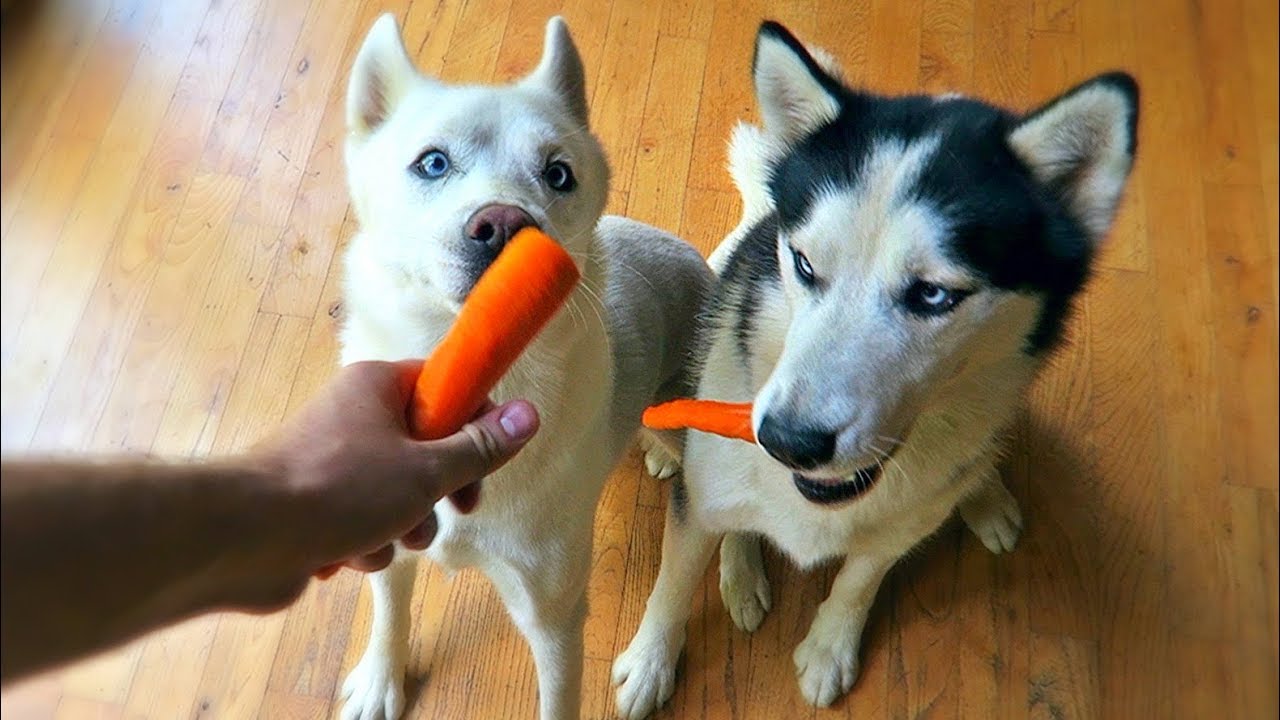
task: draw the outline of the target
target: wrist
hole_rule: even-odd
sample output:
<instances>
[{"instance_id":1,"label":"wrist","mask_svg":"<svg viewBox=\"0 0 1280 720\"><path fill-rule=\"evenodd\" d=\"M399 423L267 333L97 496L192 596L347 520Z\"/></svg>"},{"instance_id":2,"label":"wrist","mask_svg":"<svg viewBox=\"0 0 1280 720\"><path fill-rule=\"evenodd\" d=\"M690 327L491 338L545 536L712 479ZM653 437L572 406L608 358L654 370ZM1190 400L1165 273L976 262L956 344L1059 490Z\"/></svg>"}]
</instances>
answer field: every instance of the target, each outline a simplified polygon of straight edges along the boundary
<instances>
[{"instance_id":1,"label":"wrist","mask_svg":"<svg viewBox=\"0 0 1280 720\"><path fill-rule=\"evenodd\" d=\"M224 531L225 545L211 557L206 577L219 588L209 595L217 608L265 611L277 609L296 599L314 570L321 562L310 556L305 541L306 514L286 465L269 453L255 452L211 467L213 480L219 486L210 493L210 522Z\"/></svg>"}]
</instances>

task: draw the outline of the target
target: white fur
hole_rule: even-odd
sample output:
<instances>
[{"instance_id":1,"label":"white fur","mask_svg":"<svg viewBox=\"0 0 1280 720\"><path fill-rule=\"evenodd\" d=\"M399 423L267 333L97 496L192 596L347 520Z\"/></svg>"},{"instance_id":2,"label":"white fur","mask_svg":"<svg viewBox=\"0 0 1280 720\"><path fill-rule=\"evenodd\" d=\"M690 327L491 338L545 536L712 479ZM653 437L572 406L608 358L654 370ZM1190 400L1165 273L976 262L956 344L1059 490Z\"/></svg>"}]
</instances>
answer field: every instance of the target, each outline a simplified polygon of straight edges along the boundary
<instances>
[{"instance_id":1,"label":"white fur","mask_svg":"<svg viewBox=\"0 0 1280 720\"><path fill-rule=\"evenodd\" d=\"M986 547L997 553L1012 549L1022 528L1021 512L996 472L1003 431L1010 425L1040 362L1022 351L1041 306L1035 297L987 289L971 296L946 318L910 318L883 310L886 293L914 276L955 288L977 283L941 249L948 227L945 213L912 196L911 183L940 145L936 137L907 145L887 141L871 148L854 189L821 193L806 222L779 242L782 283L755 285L743 291L758 293L749 365L744 363L732 328L714 327L697 396L754 403L756 427L772 408L785 407L823 427L840 427L834 458L822 470L838 477L874 462L884 462L878 482L855 500L839 505L815 505L795 490L791 472L756 446L701 433L690 433L684 457L687 517L668 512L660 573L636 635L614 664L617 706L624 719L645 717L669 698L694 592L718 542L721 546L721 595L735 625L748 632L758 628L772 601L758 546L763 536L802 568L841 557L844 563L793 659L801 696L811 705L826 706L849 690L858 676L862 628L883 576L898 560L957 510ZM762 33L757 52L757 88L765 129L741 125L734 132L729 166L744 199L744 220L711 258L719 273L747 228L772 210L766 168L796 135L794 128L778 131L778 123L806 124L830 112L818 99L818 85L796 70L804 64L777 49L782 43ZM1047 112L1010 141L1029 163L1046 171L1073 149L1080 112ZM1111 146L1081 194L1096 210L1096 223L1109 222L1124 178L1113 150L1123 136L1101 132L1115 126L1092 123ZM787 245L802 250L828 286L822 294L808 293L798 285ZM1088 109L1109 99L1081 93L1073 107ZM1096 241L1106 225L1088 227Z\"/></svg>"},{"instance_id":2,"label":"white fur","mask_svg":"<svg viewBox=\"0 0 1280 720\"><path fill-rule=\"evenodd\" d=\"M1068 172L1077 174L1069 201L1076 214L1091 234L1101 236L1109 229L1132 165L1132 159L1127 149L1132 108L1122 93L1106 85L1094 85L1073 93L1050 105L1020 125L1009 137L1010 146L1029 164L1040 180L1046 183L1058 183Z\"/></svg>"},{"instance_id":3,"label":"white fur","mask_svg":"<svg viewBox=\"0 0 1280 720\"><path fill-rule=\"evenodd\" d=\"M362 226L345 257L346 322L341 334L342 363L422 357L443 337L478 272L463 225L479 207L500 202L524 209L574 256L583 277L568 304L541 333L491 395L495 401L526 398L540 410L542 429L518 457L484 481L479 508L463 516L446 500L435 507L440 529L427 555L448 568L477 567L491 579L535 656L541 718L559 720L579 717L583 632L594 510L606 476L638 427L639 415L683 364L687 331L711 274L694 250L667 235L630 221L599 218L607 193L608 171L602 150L587 129L581 62L561 19L548 22L543 60L529 78L508 87L450 86L419 76L403 50L394 19L385 15L376 22L356 60L349 88L347 162L353 203ZM415 557L401 552L390 568L372 575L373 621L368 648L343 685L344 720L391 720L401 713ZM430 148L447 152L452 163L448 176L430 181L408 170ZM542 180L543 167L552 160L568 161L579 182L573 193L557 193Z\"/></svg>"}]
</instances>

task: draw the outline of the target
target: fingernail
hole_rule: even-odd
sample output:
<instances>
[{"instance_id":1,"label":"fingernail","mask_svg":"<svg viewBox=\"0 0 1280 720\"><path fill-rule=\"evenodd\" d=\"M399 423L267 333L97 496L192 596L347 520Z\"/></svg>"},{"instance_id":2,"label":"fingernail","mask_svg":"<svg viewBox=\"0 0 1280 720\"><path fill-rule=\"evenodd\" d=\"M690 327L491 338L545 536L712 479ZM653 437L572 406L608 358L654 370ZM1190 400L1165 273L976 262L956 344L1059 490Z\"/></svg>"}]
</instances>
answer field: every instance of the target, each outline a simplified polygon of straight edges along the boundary
<instances>
[{"instance_id":1,"label":"fingernail","mask_svg":"<svg viewBox=\"0 0 1280 720\"><path fill-rule=\"evenodd\" d=\"M503 409L499 419L500 424L509 439L516 441L523 441L533 434L537 424L536 414L528 404L518 402L509 405Z\"/></svg>"}]
</instances>

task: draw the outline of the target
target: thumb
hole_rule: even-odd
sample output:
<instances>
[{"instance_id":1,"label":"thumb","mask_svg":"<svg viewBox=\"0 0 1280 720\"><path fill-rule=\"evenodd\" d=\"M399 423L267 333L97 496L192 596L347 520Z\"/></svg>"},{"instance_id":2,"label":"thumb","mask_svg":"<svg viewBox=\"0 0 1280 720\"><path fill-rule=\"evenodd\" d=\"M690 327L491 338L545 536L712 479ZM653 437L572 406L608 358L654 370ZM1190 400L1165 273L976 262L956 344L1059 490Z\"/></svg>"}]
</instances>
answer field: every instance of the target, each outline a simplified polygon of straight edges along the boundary
<instances>
[{"instance_id":1,"label":"thumb","mask_svg":"<svg viewBox=\"0 0 1280 720\"><path fill-rule=\"evenodd\" d=\"M498 469L509 460L533 437L539 426L539 417L534 407L526 401L516 400L489 410L466 425L455 434L439 440L413 443L413 450L431 470L429 482L434 483L433 495L443 496L480 479Z\"/></svg>"}]
</instances>

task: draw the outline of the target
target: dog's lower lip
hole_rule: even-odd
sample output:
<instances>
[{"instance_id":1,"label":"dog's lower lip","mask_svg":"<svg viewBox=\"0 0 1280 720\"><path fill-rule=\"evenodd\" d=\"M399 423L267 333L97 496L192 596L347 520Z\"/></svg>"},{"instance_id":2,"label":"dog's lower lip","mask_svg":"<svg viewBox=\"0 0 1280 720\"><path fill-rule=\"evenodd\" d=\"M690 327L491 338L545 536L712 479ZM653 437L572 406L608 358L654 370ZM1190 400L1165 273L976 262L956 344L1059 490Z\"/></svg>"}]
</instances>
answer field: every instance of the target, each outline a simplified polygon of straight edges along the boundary
<instances>
[{"instance_id":1,"label":"dog's lower lip","mask_svg":"<svg viewBox=\"0 0 1280 720\"><path fill-rule=\"evenodd\" d=\"M855 499L870 490L879 479L881 466L877 464L858 470L848 478L809 478L797 473L793 473L793 482L800 493L806 499L816 504L833 504Z\"/></svg>"}]
</instances>

